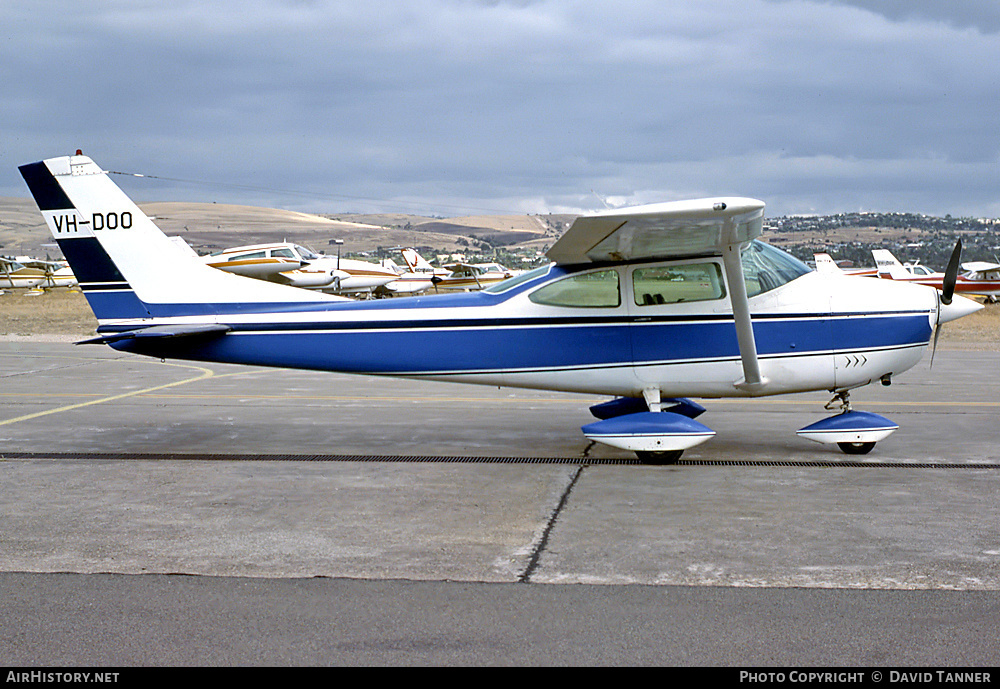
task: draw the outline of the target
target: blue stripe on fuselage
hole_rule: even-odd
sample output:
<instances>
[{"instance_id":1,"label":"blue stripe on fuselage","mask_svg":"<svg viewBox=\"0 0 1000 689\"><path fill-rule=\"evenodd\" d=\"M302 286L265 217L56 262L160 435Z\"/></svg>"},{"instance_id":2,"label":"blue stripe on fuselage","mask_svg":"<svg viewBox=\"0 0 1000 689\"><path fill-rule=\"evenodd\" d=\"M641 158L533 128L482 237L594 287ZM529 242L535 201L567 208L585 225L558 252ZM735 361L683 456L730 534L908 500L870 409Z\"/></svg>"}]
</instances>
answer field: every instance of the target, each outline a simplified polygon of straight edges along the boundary
<instances>
[{"instance_id":1,"label":"blue stripe on fuselage","mask_svg":"<svg viewBox=\"0 0 1000 689\"><path fill-rule=\"evenodd\" d=\"M260 365L360 373L409 375L639 366L739 358L739 351L732 319L714 319L634 324L624 320L600 324L570 321L530 327L523 318L515 324L497 320L468 321L447 326L431 321L370 324L326 324L324 330L302 322L296 330L271 329L267 324L259 324L260 332L236 325L230 334L207 342L159 341L150 343L126 340L112 346L149 355ZM847 317L755 317L754 328L760 357L827 354L833 351L865 351L927 344L930 333L927 314L911 314Z\"/></svg>"}]
</instances>

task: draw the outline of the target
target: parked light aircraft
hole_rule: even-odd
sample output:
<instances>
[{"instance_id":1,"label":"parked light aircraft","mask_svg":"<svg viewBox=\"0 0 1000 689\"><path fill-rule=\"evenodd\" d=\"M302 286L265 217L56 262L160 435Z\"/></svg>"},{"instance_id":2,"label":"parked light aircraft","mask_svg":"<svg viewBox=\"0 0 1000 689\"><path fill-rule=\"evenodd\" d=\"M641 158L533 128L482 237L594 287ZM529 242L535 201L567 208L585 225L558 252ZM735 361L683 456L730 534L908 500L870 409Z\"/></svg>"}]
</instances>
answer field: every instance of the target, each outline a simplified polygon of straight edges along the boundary
<instances>
[{"instance_id":1,"label":"parked light aircraft","mask_svg":"<svg viewBox=\"0 0 1000 689\"><path fill-rule=\"evenodd\" d=\"M69 266L63 262L35 259L25 256L16 257L0 257L0 288L5 289L17 288L38 289L46 289L58 287L72 287L78 284Z\"/></svg>"},{"instance_id":2,"label":"parked light aircraft","mask_svg":"<svg viewBox=\"0 0 1000 689\"><path fill-rule=\"evenodd\" d=\"M203 258L204 263L212 267L237 274L301 288L344 294L370 292L398 278L395 272L380 265L358 260L320 254L299 245L286 242L229 248Z\"/></svg>"},{"instance_id":3,"label":"parked light aircraft","mask_svg":"<svg viewBox=\"0 0 1000 689\"><path fill-rule=\"evenodd\" d=\"M383 285L375 294L384 296L388 293L397 295L404 294L416 294L427 291L435 285L440 270L433 267L415 250L411 248L403 248L401 251L406 268L399 266L391 259L382 260L382 266L391 269L397 274L397 278Z\"/></svg>"},{"instance_id":4,"label":"parked light aircraft","mask_svg":"<svg viewBox=\"0 0 1000 689\"><path fill-rule=\"evenodd\" d=\"M33 268L29 268L12 258L0 257L0 288L9 289L25 288L29 289L37 287L46 281L44 271Z\"/></svg>"},{"instance_id":5,"label":"parked light aircraft","mask_svg":"<svg viewBox=\"0 0 1000 689\"><path fill-rule=\"evenodd\" d=\"M375 291L375 296L389 296L405 294L416 294L427 290L433 284L429 275L417 274L397 264L390 257L380 261L380 265L384 268L393 271L396 278L384 284Z\"/></svg>"},{"instance_id":6,"label":"parked light aircraft","mask_svg":"<svg viewBox=\"0 0 1000 689\"><path fill-rule=\"evenodd\" d=\"M817 272L834 272L857 276L877 276L877 270L869 268L843 268L834 261L830 255L826 253L814 253L814 260Z\"/></svg>"},{"instance_id":7,"label":"parked light aircraft","mask_svg":"<svg viewBox=\"0 0 1000 689\"><path fill-rule=\"evenodd\" d=\"M435 292L439 290L463 291L478 290L517 275L523 271L511 271L496 263L471 264L458 262L449 265L445 268L435 268L414 249L408 248L402 250L404 260L409 270L405 271L399 270L400 275L399 279L386 285L386 289L399 293L417 293L433 288Z\"/></svg>"},{"instance_id":8,"label":"parked light aircraft","mask_svg":"<svg viewBox=\"0 0 1000 689\"><path fill-rule=\"evenodd\" d=\"M850 408L849 391L879 380L885 384L920 361L940 325L981 308L979 303L923 286L815 272L786 253L760 242L764 203L748 198L720 198L665 203L604 211L578 218L547 254L553 263L477 292L358 302L229 274L192 261L149 220L91 159L79 153L19 167L54 237L76 273L99 324L97 337L84 341L156 357L323 370L577 392L615 397L591 410L600 420L582 427L587 438L631 451L652 463L675 462L682 452L715 434L693 418L705 409L688 398L751 397L828 389L834 396L827 408L841 412L799 430L801 436L855 453L866 452L897 427L884 417Z\"/></svg>"},{"instance_id":9,"label":"parked light aircraft","mask_svg":"<svg viewBox=\"0 0 1000 689\"><path fill-rule=\"evenodd\" d=\"M1000 264L984 262L971 262L961 264L964 273L958 275L955 284L955 292L959 294L985 296L989 302L994 303L1000 295ZM878 277L888 279L904 281L935 287L939 290L943 288L945 273L936 272L923 265L903 265L890 251L883 249L873 249L872 253L878 269Z\"/></svg>"},{"instance_id":10,"label":"parked light aircraft","mask_svg":"<svg viewBox=\"0 0 1000 689\"><path fill-rule=\"evenodd\" d=\"M510 270L497 263L453 263L445 267L451 272L440 277L436 283L436 287L443 290L480 290L491 285L502 282L523 272Z\"/></svg>"}]
</instances>

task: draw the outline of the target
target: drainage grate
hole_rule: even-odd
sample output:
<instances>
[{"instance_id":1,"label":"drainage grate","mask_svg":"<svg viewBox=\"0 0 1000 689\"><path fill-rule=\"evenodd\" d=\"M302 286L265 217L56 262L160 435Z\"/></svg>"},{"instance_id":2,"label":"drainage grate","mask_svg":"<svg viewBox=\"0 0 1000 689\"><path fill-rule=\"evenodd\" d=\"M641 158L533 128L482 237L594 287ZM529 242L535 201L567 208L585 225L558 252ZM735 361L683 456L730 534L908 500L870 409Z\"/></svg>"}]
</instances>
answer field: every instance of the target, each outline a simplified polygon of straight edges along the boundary
<instances>
[{"instance_id":1,"label":"drainage grate","mask_svg":"<svg viewBox=\"0 0 1000 689\"><path fill-rule=\"evenodd\" d=\"M466 456L353 455L311 454L260 454L244 453L216 454L194 453L123 453L87 452L0 452L0 461L5 459L100 460L184 461L292 461L315 462L452 463L483 464L562 464L596 466L627 466L644 464L636 458L609 458ZM672 466L788 467L831 468L968 469L1000 470L1000 463L960 462L841 461L747 460L724 460L682 459Z\"/></svg>"},{"instance_id":2,"label":"drainage grate","mask_svg":"<svg viewBox=\"0 0 1000 689\"><path fill-rule=\"evenodd\" d=\"M387 462L412 463L548 464L627 465L641 464L637 459L591 459L583 460L579 458L475 456L429 456L383 455L269 454L230 453L226 454L176 453L147 453L57 452L1 452L0 460L6 459L129 460L161 461L170 460L193 461L293 461L316 462Z\"/></svg>"}]
</instances>

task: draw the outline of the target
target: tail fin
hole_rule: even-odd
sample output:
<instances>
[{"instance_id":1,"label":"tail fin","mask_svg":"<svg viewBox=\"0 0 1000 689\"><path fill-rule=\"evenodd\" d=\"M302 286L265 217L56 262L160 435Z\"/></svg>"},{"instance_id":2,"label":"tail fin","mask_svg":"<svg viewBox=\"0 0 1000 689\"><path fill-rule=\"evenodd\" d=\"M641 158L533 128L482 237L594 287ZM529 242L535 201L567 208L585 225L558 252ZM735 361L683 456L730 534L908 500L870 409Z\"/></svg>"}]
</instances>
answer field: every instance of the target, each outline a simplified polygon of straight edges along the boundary
<instances>
[{"instance_id":1,"label":"tail fin","mask_svg":"<svg viewBox=\"0 0 1000 689\"><path fill-rule=\"evenodd\" d=\"M411 248L402 249L402 255L411 272L433 272L434 270L430 263L425 259L415 250Z\"/></svg>"},{"instance_id":2,"label":"tail fin","mask_svg":"<svg viewBox=\"0 0 1000 689\"><path fill-rule=\"evenodd\" d=\"M883 249L873 249L872 254L875 261L879 277L883 278L898 279L910 277L910 273L906 269L895 257L890 251Z\"/></svg>"},{"instance_id":3,"label":"tail fin","mask_svg":"<svg viewBox=\"0 0 1000 689\"><path fill-rule=\"evenodd\" d=\"M158 229L154 224L91 159L78 153L73 156L63 156L25 165L19 168L54 238L68 261L98 320L140 319L175 316L208 316L233 309L225 305L240 303L245 310L255 303L314 301L330 299L325 295L258 281L221 272L194 260Z\"/></svg>"},{"instance_id":4,"label":"tail fin","mask_svg":"<svg viewBox=\"0 0 1000 689\"><path fill-rule=\"evenodd\" d=\"M834 274L843 272L829 254L825 253L815 253L814 256L816 268L817 272L821 273Z\"/></svg>"},{"instance_id":5,"label":"tail fin","mask_svg":"<svg viewBox=\"0 0 1000 689\"><path fill-rule=\"evenodd\" d=\"M384 258L380 263L381 266L390 270L398 274L402 274L404 272L402 268L397 265L391 258Z\"/></svg>"}]
</instances>

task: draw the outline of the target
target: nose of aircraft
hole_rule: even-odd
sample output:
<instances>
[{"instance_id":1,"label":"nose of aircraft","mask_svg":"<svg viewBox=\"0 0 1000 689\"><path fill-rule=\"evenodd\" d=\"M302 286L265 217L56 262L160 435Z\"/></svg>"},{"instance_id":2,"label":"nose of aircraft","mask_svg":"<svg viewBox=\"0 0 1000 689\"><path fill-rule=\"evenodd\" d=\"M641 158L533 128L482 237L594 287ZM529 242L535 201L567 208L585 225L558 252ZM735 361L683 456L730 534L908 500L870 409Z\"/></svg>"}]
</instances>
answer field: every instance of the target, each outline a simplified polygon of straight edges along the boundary
<instances>
[{"instance_id":1,"label":"nose of aircraft","mask_svg":"<svg viewBox=\"0 0 1000 689\"><path fill-rule=\"evenodd\" d=\"M983 305L971 299L959 296L954 296L949 304L939 302L938 325L972 314L984 308Z\"/></svg>"}]
</instances>

